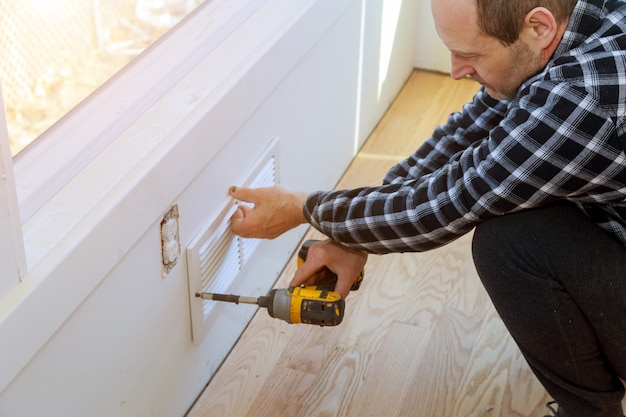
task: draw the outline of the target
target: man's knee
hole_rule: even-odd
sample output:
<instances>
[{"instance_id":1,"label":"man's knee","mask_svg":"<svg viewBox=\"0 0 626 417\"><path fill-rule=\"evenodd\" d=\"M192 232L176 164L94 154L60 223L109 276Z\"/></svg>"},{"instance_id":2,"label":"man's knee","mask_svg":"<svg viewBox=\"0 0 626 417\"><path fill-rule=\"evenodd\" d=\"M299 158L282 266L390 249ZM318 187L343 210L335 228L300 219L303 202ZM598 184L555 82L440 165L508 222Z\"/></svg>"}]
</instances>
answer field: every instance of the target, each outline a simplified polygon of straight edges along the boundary
<instances>
[{"instance_id":1,"label":"man's knee","mask_svg":"<svg viewBox=\"0 0 626 417\"><path fill-rule=\"evenodd\" d=\"M492 265L497 262L502 263L509 263L515 259L525 258L525 262L537 261L546 248L562 245L560 239L572 226L572 222L585 216L569 203L561 202L543 207L507 214L490 219L480 224L475 228L472 249L474 260L477 265Z\"/></svg>"},{"instance_id":2,"label":"man's knee","mask_svg":"<svg viewBox=\"0 0 626 417\"><path fill-rule=\"evenodd\" d=\"M472 255L476 266L480 273L480 268L484 266L498 264L502 262L502 258L506 259L510 255L506 254L511 246L511 239L515 234L508 216L500 216L486 221L478 225L474 231L472 243Z\"/></svg>"}]
</instances>

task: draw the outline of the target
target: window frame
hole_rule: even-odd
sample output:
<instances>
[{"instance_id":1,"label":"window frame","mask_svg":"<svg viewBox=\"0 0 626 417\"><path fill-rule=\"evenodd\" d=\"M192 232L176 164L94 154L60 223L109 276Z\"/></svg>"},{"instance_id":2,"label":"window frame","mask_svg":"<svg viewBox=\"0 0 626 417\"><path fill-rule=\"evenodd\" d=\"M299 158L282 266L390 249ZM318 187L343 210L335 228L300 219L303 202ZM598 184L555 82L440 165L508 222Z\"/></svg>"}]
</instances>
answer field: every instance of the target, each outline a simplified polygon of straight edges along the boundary
<instances>
[{"instance_id":1,"label":"window frame","mask_svg":"<svg viewBox=\"0 0 626 417\"><path fill-rule=\"evenodd\" d=\"M221 43L249 17L259 9L267 0L207 0L166 34L41 135L31 144L13 158L18 205L22 223L27 221L70 181L140 117L146 109L153 105L207 55ZM202 22L221 23L208 30Z\"/></svg>"},{"instance_id":2,"label":"window frame","mask_svg":"<svg viewBox=\"0 0 626 417\"><path fill-rule=\"evenodd\" d=\"M0 180L0 228L4 232L0 233L0 302L19 284L26 271L26 263L23 238L22 234L14 175L5 116L4 111L0 116ZM0 109L4 109L1 88L0 90Z\"/></svg>"}]
</instances>

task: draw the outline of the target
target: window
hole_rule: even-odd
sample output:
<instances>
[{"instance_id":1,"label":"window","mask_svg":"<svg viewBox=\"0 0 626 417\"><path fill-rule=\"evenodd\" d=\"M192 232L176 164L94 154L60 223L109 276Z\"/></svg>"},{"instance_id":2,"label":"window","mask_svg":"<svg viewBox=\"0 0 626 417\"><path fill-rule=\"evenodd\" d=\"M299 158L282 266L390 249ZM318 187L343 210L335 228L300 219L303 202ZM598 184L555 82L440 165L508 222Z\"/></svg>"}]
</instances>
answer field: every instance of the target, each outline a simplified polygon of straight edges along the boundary
<instances>
[{"instance_id":1,"label":"window","mask_svg":"<svg viewBox=\"0 0 626 417\"><path fill-rule=\"evenodd\" d=\"M14 157L88 96L191 12L205 0L20 0L0 0L0 49L4 58L0 63L0 79L2 83L11 152Z\"/></svg>"},{"instance_id":2,"label":"window","mask_svg":"<svg viewBox=\"0 0 626 417\"><path fill-rule=\"evenodd\" d=\"M66 105L66 114L58 119L51 118L34 133L22 137L37 138L26 144L16 143L12 148L23 150L14 154L13 167L15 174L17 199L22 223L26 222L73 178L109 146L198 63L219 45L267 0L26 0L22 2L0 0L0 7L17 7L14 3L40 9L45 7L49 14L65 12L71 4L89 8L65 21L64 26L71 26L83 18L91 23L92 32L74 32L66 36L68 43L76 36L89 37L95 47L90 53L103 56L112 61L123 58L131 64L118 63L114 66L121 69L108 78L101 77L100 85L93 85L93 93L84 92L82 102ZM148 41L129 37L124 42L116 30L123 28L134 27L127 32L137 32L139 27L156 27L152 44L147 48ZM88 71L87 61L73 58L75 63L68 80ZM136 22L130 25L127 17L111 11L124 3L131 4L125 8ZM0 64L0 75L5 96L19 97L24 94L7 93L5 69ZM0 10L0 30L16 26L5 21L4 10ZM180 5L187 15L172 12L174 5ZM23 60L17 53L11 65L15 67ZM64 71L50 70L59 80ZM71 90L85 87L80 83L66 88ZM7 118L20 119L24 116L14 117L8 109ZM20 128L10 127L14 138ZM59 107L54 103L43 107ZM0 49L6 47L0 39ZM169 30L159 25L172 26ZM52 55L59 55L58 49ZM29 64L21 64L25 69ZM9 110L11 105L4 103Z\"/></svg>"},{"instance_id":3,"label":"window","mask_svg":"<svg viewBox=\"0 0 626 417\"><path fill-rule=\"evenodd\" d=\"M7 109L0 117L0 176L6 179L0 186L0 226L8 231L0 241L0 301L26 276L96 203L85 204L83 197L68 198L62 191L74 178L101 195L114 185L106 172L93 176L90 169L98 156L116 151L122 156L128 154L118 140L125 133L164 96L262 6L266 0L98 0L0 0L0 50L5 58L0 63L0 111ZM54 213L62 213L63 227L53 232L46 227ZM150 143L142 142L142 147L155 146L162 137L155 134Z\"/></svg>"}]
</instances>

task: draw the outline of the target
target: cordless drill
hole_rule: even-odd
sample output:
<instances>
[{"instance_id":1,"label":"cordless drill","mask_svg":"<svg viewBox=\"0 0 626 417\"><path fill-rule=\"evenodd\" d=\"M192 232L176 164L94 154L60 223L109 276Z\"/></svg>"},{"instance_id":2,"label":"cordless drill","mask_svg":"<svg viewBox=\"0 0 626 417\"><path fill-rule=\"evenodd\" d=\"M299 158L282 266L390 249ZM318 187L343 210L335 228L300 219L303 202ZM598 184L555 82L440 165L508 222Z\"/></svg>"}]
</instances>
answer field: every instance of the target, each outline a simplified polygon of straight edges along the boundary
<instances>
[{"instance_id":1,"label":"cordless drill","mask_svg":"<svg viewBox=\"0 0 626 417\"><path fill-rule=\"evenodd\" d=\"M293 324L303 323L324 326L334 326L340 324L344 314L345 302L342 296L333 290L337 281L337 276L326 268L319 282L315 286L291 287L271 290L266 296L254 297L248 297L236 295L218 294L205 292L201 293L196 293L196 297L209 300L239 303L253 304L266 308L271 317L280 319ZM306 259L309 248L316 240L308 240L302 246L298 254L298 268ZM352 291L358 289L363 278L363 270L352 287Z\"/></svg>"}]
</instances>

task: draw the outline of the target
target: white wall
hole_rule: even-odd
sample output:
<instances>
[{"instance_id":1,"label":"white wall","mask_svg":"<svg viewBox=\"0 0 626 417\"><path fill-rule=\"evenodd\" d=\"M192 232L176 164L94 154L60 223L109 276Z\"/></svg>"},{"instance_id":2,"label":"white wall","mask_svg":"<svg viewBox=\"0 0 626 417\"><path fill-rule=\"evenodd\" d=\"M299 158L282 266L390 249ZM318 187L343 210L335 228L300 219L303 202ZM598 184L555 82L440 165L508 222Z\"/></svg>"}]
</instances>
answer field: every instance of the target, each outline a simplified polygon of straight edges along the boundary
<instances>
[{"instance_id":1,"label":"white wall","mask_svg":"<svg viewBox=\"0 0 626 417\"><path fill-rule=\"evenodd\" d=\"M450 73L450 57L449 52L438 36L433 22L430 4L430 0L425 1L417 1L418 12L417 29L416 37L417 39L414 66L419 68L447 73Z\"/></svg>"},{"instance_id":2,"label":"white wall","mask_svg":"<svg viewBox=\"0 0 626 417\"><path fill-rule=\"evenodd\" d=\"M420 8L423 0L416 1L398 0L389 1L377 0L366 0L363 21L362 47L364 52L362 62L362 70L360 74L362 87L359 99L362 103L358 116L360 120L358 135L364 140L378 122L381 114L386 110L393 100L409 74L408 70L413 68L417 41L415 36Z\"/></svg>"},{"instance_id":3,"label":"white wall","mask_svg":"<svg viewBox=\"0 0 626 417\"><path fill-rule=\"evenodd\" d=\"M164 279L161 275L160 220L174 202L180 209L180 235L183 249L224 203L228 186L240 182L242 174L275 136L280 140L282 186L309 191L333 187L412 69L415 41L416 1L382 0L268 0L267 4L182 81L94 162L93 173L99 164L105 169L131 151L150 136L163 135L156 147L145 154L124 180L117 184L52 253L24 281L35 282L9 297L10 302L0 306L0 334L16 335L0 347L7 372L10 364L22 364L11 369L8 384L0 395L0 416L15 417L182 416L223 360L256 309L250 306L219 305L214 310L212 327L201 345L191 344L186 262L180 262ZM231 290L248 294L261 294L271 287L306 229L301 228L272 241L264 241L252 262L254 273L242 277ZM224 75L219 62L227 62L241 50L245 59ZM89 184L90 178L78 177L63 190L69 195ZM167 113L185 112L182 124L165 127ZM381 33L381 27L397 26L392 35ZM115 237L122 235L133 243L119 244ZM71 309L63 316L62 305L71 301ZM209 79L217 84L211 91L205 91Z\"/></svg>"}]
</instances>

